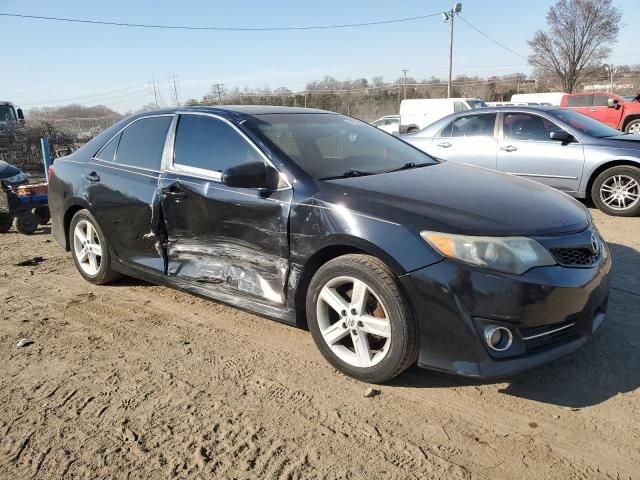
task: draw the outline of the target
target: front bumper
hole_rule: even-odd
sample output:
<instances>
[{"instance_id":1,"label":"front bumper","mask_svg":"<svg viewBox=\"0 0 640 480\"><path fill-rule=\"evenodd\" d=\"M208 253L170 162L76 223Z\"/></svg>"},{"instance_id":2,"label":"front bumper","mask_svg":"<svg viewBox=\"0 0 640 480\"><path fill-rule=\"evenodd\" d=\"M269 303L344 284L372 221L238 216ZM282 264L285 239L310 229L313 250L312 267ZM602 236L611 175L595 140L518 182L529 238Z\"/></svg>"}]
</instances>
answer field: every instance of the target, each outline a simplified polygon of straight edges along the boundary
<instances>
[{"instance_id":1,"label":"front bumper","mask_svg":"<svg viewBox=\"0 0 640 480\"><path fill-rule=\"evenodd\" d=\"M418 362L419 366L472 377L491 378L507 376L551 361L574 351L583 346L605 319L610 283L611 256L605 245L601 258L594 266L587 268L573 268L557 266L535 268L520 276L491 272L448 260L406 274L400 278L419 321L421 348ZM487 324L505 326L514 334L513 346L504 352L495 352L488 347L482 335L483 328Z\"/></svg>"}]
</instances>

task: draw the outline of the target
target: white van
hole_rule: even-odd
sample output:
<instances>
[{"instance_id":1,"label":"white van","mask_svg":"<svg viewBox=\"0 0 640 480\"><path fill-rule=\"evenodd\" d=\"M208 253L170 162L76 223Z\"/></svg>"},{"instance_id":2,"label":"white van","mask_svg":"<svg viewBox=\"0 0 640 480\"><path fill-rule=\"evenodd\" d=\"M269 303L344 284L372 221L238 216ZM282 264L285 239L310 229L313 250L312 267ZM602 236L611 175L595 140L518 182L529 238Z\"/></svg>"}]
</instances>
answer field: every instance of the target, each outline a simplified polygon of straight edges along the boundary
<instances>
[{"instance_id":1,"label":"white van","mask_svg":"<svg viewBox=\"0 0 640 480\"><path fill-rule=\"evenodd\" d=\"M452 113L479 108L483 108L487 106L483 101L476 98L447 98L445 99L411 99L402 101L400 107L400 133L412 133L419 130Z\"/></svg>"},{"instance_id":2,"label":"white van","mask_svg":"<svg viewBox=\"0 0 640 480\"><path fill-rule=\"evenodd\" d=\"M560 92L547 92L543 93L537 93L515 94L511 96L511 102L529 102L527 103L533 102L542 105L559 106L564 93Z\"/></svg>"}]
</instances>

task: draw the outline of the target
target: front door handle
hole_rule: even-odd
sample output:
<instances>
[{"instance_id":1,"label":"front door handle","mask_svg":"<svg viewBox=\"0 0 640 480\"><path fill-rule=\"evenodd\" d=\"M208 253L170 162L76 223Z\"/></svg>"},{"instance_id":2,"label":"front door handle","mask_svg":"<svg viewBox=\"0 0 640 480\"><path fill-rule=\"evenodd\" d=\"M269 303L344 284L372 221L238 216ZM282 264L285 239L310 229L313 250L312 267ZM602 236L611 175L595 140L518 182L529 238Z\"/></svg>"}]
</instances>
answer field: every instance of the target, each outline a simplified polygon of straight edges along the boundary
<instances>
[{"instance_id":1,"label":"front door handle","mask_svg":"<svg viewBox=\"0 0 640 480\"><path fill-rule=\"evenodd\" d=\"M100 177L98 176L96 172L92 172L88 174L84 177L91 183L96 183L100 181Z\"/></svg>"},{"instance_id":2,"label":"front door handle","mask_svg":"<svg viewBox=\"0 0 640 480\"><path fill-rule=\"evenodd\" d=\"M186 198L187 194L184 192L178 190L170 189L164 189L163 188L162 193L166 198L169 198L177 200L181 200Z\"/></svg>"},{"instance_id":3,"label":"front door handle","mask_svg":"<svg viewBox=\"0 0 640 480\"><path fill-rule=\"evenodd\" d=\"M508 152L512 152L517 151L517 148L511 145L507 145L509 146L501 147L500 146L500 150Z\"/></svg>"},{"instance_id":4,"label":"front door handle","mask_svg":"<svg viewBox=\"0 0 640 480\"><path fill-rule=\"evenodd\" d=\"M438 146L444 148L448 148L452 146L452 144L448 142L437 143Z\"/></svg>"}]
</instances>

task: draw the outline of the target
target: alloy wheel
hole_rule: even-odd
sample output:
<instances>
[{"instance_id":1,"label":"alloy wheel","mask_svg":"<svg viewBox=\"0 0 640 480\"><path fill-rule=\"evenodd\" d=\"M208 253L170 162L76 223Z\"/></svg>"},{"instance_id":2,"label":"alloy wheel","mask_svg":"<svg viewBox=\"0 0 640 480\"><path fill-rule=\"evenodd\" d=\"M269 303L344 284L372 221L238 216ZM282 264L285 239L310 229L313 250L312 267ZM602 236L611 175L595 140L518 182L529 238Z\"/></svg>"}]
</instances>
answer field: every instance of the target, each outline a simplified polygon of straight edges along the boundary
<instances>
[{"instance_id":1,"label":"alloy wheel","mask_svg":"<svg viewBox=\"0 0 640 480\"><path fill-rule=\"evenodd\" d=\"M640 200L640 186L636 180L630 176L626 175L614 175L604 180L600 188L600 198L605 205L611 209L620 211L629 209L635 206Z\"/></svg>"},{"instance_id":2,"label":"alloy wheel","mask_svg":"<svg viewBox=\"0 0 640 480\"><path fill-rule=\"evenodd\" d=\"M640 122L632 124L626 133L633 134L640 134Z\"/></svg>"},{"instance_id":3,"label":"alloy wheel","mask_svg":"<svg viewBox=\"0 0 640 480\"><path fill-rule=\"evenodd\" d=\"M74 253L79 265L86 274L92 276L96 275L99 271L102 261L102 248L100 240L94 227L89 221L82 219L75 225L73 241L74 247Z\"/></svg>"},{"instance_id":4,"label":"alloy wheel","mask_svg":"<svg viewBox=\"0 0 640 480\"><path fill-rule=\"evenodd\" d=\"M391 326L386 309L379 297L370 286L361 280L352 277L343 276L332 279L321 289L316 306L318 325L324 340L338 358L352 366L363 368L372 367L384 359L389 350L391 337Z\"/></svg>"}]
</instances>

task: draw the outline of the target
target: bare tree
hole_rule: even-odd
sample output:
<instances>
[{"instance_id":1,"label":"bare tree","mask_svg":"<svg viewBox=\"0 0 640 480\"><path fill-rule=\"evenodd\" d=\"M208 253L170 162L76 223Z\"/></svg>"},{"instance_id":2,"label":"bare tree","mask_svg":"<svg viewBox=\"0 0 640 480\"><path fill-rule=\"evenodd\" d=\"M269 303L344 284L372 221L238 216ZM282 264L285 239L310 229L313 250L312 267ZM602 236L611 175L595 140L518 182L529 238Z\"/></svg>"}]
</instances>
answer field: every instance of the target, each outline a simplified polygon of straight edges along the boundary
<instances>
[{"instance_id":1,"label":"bare tree","mask_svg":"<svg viewBox=\"0 0 640 480\"><path fill-rule=\"evenodd\" d=\"M534 52L528 58L529 63L535 69L538 76L553 76L560 84L564 92L572 93L579 84L584 73L597 67L610 53L612 44L616 42L622 13L612 5L612 0L559 0L547 13L547 31L538 30L528 43Z\"/></svg>"}]
</instances>

